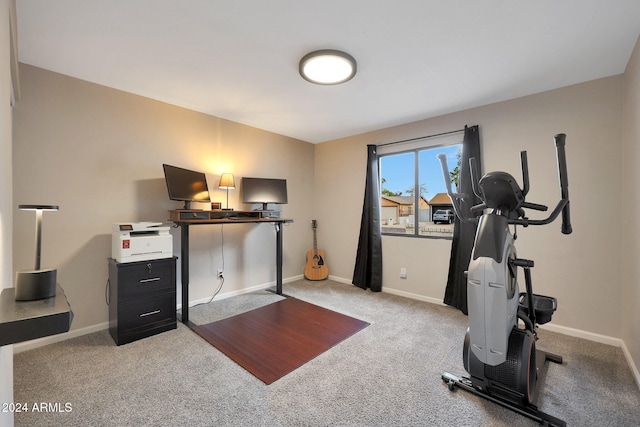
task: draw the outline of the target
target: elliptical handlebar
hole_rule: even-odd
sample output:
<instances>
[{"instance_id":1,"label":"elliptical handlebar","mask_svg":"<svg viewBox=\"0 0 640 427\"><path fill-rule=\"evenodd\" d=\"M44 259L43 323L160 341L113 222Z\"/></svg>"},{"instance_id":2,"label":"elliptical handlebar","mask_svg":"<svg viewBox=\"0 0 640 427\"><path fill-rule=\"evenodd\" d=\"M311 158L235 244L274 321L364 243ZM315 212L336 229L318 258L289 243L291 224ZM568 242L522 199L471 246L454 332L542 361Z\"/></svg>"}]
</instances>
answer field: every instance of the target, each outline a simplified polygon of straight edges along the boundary
<instances>
[{"instance_id":1,"label":"elliptical handlebar","mask_svg":"<svg viewBox=\"0 0 640 427\"><path fill-rule=\"evenodd\" d=\"M559 180L561 191L561 199L548 217L540 220L529 219L523 216L519 218L509 218L508 223L526 226L531 225L545 225L553 222L562 212L562 222L561 233L566 234L571 234L572 228L570 221L570 215L568 185L568 178L566 162L565 144L566 134L558 134L553 137L556 149ZM459 219L464 222L476 222L478 218L468 216L462 209L461 202L469 197L464 193L453 193L446 155L437 154L441 165L447 193L451 198L454 211ZM478 185L477 167L475 158L470 158L469 163L472 187L474 194L484 201L484 196ZM528 164L526 151L521 151L521 158L523 185L522 194L526 195L529 190ZM548 211L547 206L529 202L523 202L521 207L541 211ZM485 202L470 208L468 213L473 214L481 213L487 207Z\"/></svg>"},{"instance_id":2,"label":"elliptical handlebar","mask_svg":"<svg viewBox=\"0 0 640 427\"><path fill-rule=\"evenodd\" d=\"M566 136L565 134L557 134L554 138L556 148L558 167L560 187L561 187L561 200L567 200L562 210L562 221L561 232L564 234L572 234L572 228L570 220L570 210L568 186L568 176L566 162L565 144Z\"/></svg>"},{"instance_id":3,"label":"elliptical handlebar","mask_svg":"<svg viewBox=\"0 0 640 427\"><path fill-rule=\"evenodd\" d=\"M530 185L529 181L528 166L527 151L521 151L521 166L523 181L522 196L526 196L529 191Z\"/></svg>"},{"instance_id":4,"label":"elliptical handlebar","mask_svg":"<svg viewBox=\"0 0 640 427\"><path fill-rule=\"evenodd\" d=\"M470 177L471 179L472 189L474 193L479 199L484 200L484 196L478 186L479 178L477 169L477 165L475 157L469 159Z\"/></svg>"},{"instance_id":5,"label":"elliptical handlebar","mask_svg":"<svg viewBox=\"0 0 640 427\"><path fill-rule=\"evenodd\" d=\"M479 219L475 217L469 217L462 211L461 202L469 197L466 193L453 193L451 184L451 180L448 165L446 154L441 153L437 155L440 162L447 192L451 200L454 211L457 217L463 222L475 222ZM474 186L474 192L476 189L474 184Z\"/></svg>"},{"instance_id":6,"label":"elliptical handlebar","mask_svg":"<svg viewBox=\"0 0 640 427\"><path fill-rule=\"evenodd\" d=\"M559 182L561 190L561 199L548 218L541 220L532 220L526 219L521 223L525 226L530 225L545 225L553 222L562 212L562 221L561 232L564 234L572 234L572 227L570 221L569 192L568 194L568 178L566 162L565 144L566 134L558 134L554 136L554 141L556 148Z\"/></svg>"}]
</instances>

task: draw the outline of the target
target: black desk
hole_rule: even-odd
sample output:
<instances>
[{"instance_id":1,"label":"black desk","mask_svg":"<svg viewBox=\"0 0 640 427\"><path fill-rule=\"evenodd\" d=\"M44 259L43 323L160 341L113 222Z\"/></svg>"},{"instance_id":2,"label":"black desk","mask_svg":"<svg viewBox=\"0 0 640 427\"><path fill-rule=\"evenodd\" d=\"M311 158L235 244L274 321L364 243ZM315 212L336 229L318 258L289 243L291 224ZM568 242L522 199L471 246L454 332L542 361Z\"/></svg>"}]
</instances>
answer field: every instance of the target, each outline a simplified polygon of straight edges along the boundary
<instances>
[{"instance_id":1,"label":"black desk","mask_svg":"<svg viewBox=\"0 0 640 427\"><path fill-rule=\"evenodd\" d=\"M186 210L170 211L170 220L181 228L181 264L182 286L182 322L189 325L189 271L189 230L192 225L203 225L247 224L272 223L276 229L276 284L275 293L282 295L283 240L282 233L283 224L294 222L290 219L276 218L267 217L268 213L261 211L208 211Z\"/></svg>"}]
</instances>

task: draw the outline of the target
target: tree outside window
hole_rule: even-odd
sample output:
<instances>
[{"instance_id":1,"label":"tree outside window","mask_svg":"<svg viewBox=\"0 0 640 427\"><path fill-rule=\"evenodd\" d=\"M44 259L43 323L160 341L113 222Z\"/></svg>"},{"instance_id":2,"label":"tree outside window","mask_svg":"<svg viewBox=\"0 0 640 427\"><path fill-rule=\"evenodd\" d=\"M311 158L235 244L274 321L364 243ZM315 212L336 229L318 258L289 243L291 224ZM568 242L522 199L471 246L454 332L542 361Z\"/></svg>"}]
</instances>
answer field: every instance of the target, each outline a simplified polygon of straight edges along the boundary
<instances>
[{"instance_id":1,"label":"tree outside window","mask_svg":"<svg viewBox=\"0 0 640 427\"><path fill-rule=\"evenodd\" d=\"M452 211L450 200L446 192L442 171L437 155L444 152L447 156L449 165L454 167L449 171L453 183L457 184L460 167L462 143L451 144L451 145L432 147L425 147L399 152L380 155L379 160L381 179L381 213L383 234L409 236L451 238L453 226L449 224L434 224L433 214L439 209Z\"/></svg>"}]
</instances>

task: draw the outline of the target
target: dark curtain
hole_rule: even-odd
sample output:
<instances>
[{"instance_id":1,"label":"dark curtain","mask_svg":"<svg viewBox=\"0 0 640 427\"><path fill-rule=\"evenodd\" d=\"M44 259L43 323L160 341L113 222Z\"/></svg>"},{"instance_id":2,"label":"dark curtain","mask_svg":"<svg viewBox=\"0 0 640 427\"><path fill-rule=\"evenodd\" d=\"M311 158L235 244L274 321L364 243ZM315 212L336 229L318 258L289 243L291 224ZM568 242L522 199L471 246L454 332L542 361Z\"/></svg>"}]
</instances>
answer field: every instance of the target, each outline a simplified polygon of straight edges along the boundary
<instances>
[{"instance_id":1,"label":"dark curtain","mask_svg":"<svg viewBox=\"0 0 640 427\"><path fill-rule=\"evenodd\" d=\"M382 290L382 257L380 209L380 185L378 159L376 145L368 145L367 170L362 218L355 265L352 284L364 289L369 288L373 291L378 292Z\"/></svg>"},{"instance_id":2,"label":"dark curtain","mask_svg":"<svg viewBox=\"0 0 640 427\"><path fill-rule=\"evenodd\" d=\"M453 236L447 285L445 290L444 303L459 309L465 314L468 314L466 278L464 274L468 267L471 257L477 225L476 223L463 223L456 217L454 225ZM475 157L479 175L481 176L482 164L480 154L479 126L475 125L471 127L465 126L459 181L460 185L456 192L466 194L470 197L462 203L463 211L468 212L471 206L481 203L480 199L474 195L472 188L469 165L469 159Z\"/></svg>"}]
</instances>

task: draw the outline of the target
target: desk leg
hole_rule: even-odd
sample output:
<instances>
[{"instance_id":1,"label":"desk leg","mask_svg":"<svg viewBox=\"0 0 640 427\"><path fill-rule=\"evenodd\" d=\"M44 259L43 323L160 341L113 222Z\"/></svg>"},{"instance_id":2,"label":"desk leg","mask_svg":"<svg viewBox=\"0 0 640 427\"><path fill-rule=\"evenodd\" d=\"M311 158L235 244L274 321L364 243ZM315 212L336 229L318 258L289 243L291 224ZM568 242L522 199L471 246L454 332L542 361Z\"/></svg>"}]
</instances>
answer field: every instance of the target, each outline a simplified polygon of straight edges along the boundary
<instances>
[{"instance_id":1,"label":"desk leg","mask_svg":"<svg viewBox=\"0 0 640 427\"><path fill-rule=\"evenodd\" d=\"M181 298L182 300L182 320L183 324L187 324L189 321L189 248L189 225L185 224L181 224L181 268L182 290Z\"/></svg>"},{"instance_id":2,"label":"desk leg","mask_svg":"<svg viewBox=\"0 0 640 427\"><path fill-rule=\"evenodd\" d=\"M276 265L277 269L276 276L276 292L278 295L282 295L282 291L283 259L283 241L282 232L283 224L279 223L275 223L276 231Z\"/></svg>"}]
</instances>

